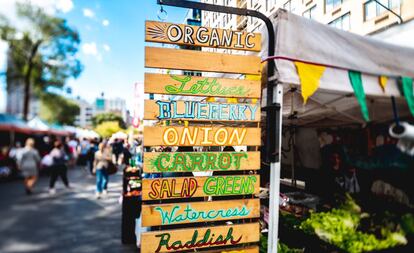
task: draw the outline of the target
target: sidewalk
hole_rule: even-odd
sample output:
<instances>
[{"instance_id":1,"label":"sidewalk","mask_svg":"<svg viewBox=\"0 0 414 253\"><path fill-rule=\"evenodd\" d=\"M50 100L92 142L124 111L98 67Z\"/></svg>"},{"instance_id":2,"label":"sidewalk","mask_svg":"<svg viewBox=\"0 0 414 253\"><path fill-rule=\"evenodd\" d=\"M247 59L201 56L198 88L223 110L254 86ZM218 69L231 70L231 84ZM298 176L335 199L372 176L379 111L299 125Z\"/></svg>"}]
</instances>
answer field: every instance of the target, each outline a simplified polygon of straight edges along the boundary
<instances>
[{"instance_id":1,"label":"sidewalk","mask_svg":"<svg viewBox=\"0 0 414 253\"><path fill-rule=\"evenodd\" d=\"M94 182L95 178L80 169L69 170L69 180L72 188L67 190L59 180L56 185L57 193L51 197L48 192L48 177L41 177L32 196L26 196L23 189L22 182L18 181L0 184L0 252L4 253L31 252L71 252L75 253L114 252L127 253L137 251L133 245L124 246L121 242L121 206L118 202L122 187L122 178L120 174L110 177L109 190L108 194L105 198L97 200L94 194L95 187Z\"/></svg>"}]
</instances>

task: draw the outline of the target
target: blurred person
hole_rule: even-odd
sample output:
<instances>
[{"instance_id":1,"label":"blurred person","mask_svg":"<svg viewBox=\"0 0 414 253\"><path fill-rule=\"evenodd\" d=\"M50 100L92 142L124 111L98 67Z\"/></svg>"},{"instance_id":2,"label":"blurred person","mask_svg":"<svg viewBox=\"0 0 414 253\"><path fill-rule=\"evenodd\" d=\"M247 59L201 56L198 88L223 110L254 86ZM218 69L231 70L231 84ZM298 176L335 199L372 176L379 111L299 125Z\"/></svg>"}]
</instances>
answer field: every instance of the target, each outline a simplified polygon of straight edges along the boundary
<instances>
[{"instance_id":1,"label":"blurred person","mask_svg":"<svg viewBox=\"0 0 414 253\"><path fill-rule=\"evenodd\" d=\"M35 143L34 139L28 138L26 141L25 146L22 150L19 156L18 161L18 166L24 178L24 183L26 194L29 195L32 193L35 184L38 178L38 173L39 165L41 160L40 156L38 152L34 147Z\"/></svg>"},{"instance_id":2,"label":"blurred person","mask_svg":"<svg viewBox=\"0 0 414 253\"><path fill-rule=\"evenodd\" d=\"M121 163L122 169L130 165L130 160L132 157L132 155L130 151L130 145L129 143L125 143L123 147L123 149L121 155Z\"/></svg>"},{"instance_id":3,"label":"blurred person","mask_svg":"<svg viewBox=\"0 0 414 253\"><path fill-rule=\"evenodd\" d=\"M21 153L23 149L20 142L16 142L14 146L12 147L11 148L9 152L9 157L13 159L17 162L20 159Z\"/></svg>"},{"instance_id":4,"label":"blurred person","mask_svg":"<svg viewBox=\"0 0 414 253\"><path fill-rule=\"evenodd\" d=\"M9 148L6 146L0 148L0 178L6 178L12 176L13 172L14 173L16 165L15 161L9 156Z\"/></svg>"},{"instance_id":5,"label":"blurred person","mask_svg":"<svg viewBox=\"0 0 414 253\"><path fill-rule=\"evenodd\" d=\"M51 170L51 174L49 186L49 190L50 194L55 194L56 192L54 187L57 179L60 176L66 188L70 188L67 176L67 170L64 150L63 150L61 142L57 141L54 142L54 147L50 153L51 154L49 154L52 160Z\"/></svg>"},{"instance_id":6,"label":"blurred person","mask_svg":"<svg viewBox=\"0 0 414 253\"><path fill-rule=\"evenodd\" d=\"M123 140L118 140L116 137L111 145L112 149L112 153L114 157L113 161L114 161L115 164L120 164L120 157L122 153L123 149Z\"/></svg>"},{"instance_id":7,"label":"blurred person","mask_svg":"<svg viewBox=\"0 0 414 253\"><path fill-rule=\"evenodd\" d=\"M94 161L96 151L98 151L98 143L95 139L93 142L92 140L90 147L88 151L87 157L88 161L89 169L90 174L93 175Z\"/></svg>"},{"instance_id":8,"label":"blurred person","mask_svg":"<svg viewBox=\"0 0 414 253\"><path fill-rule=\"evenodd\" d=\"M76 140L72 137L66 137L65 139L64 148L65 146L65 151L69 158L69 163L71 167L75 165L77 157L77 151L76 149L78 144Z\"/></svg>"},{"instance_id":9,"label":"blurred person","mask_svg":"<svg viewBox=\"0 0 414 253\"><path fill-rule=\"evenodd\" d=\"M77 165L86 170L87 170L87 165L88 157L87 157L90 146L90 142L85 138L84 137L80 143L79 142L78 149L78 160Z\"/></svg>"},{"instance_id":10,"label":"blurred person","mask_svg":"<svg viewBox=\"0 0 414 253\"><path fill-rule=\"evenodd\" d=\"M94 165L93 172L96 173L96 196L99 200L102 194L107 194L107 188L109 177L107 171L108 168L110 164L112 156L110 151L106 144L107 143L101 142L98 147L98 151L95 152L94 161Z\"/></svg>"}]
</instances>

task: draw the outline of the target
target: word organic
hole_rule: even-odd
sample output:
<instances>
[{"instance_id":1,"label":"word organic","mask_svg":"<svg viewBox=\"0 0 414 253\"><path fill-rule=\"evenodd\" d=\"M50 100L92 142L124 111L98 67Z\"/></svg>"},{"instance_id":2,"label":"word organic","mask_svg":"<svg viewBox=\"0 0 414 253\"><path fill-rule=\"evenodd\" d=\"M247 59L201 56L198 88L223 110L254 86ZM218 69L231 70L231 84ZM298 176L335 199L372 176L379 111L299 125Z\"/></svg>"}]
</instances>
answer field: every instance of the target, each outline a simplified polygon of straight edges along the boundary
<instances>
[{"instance_id":1,"label":"word organic","mask_svg":"<svg viewBox=\"0 0 414 253\"><path fill-rule=\"evenodd\" d=\"M146 159L144 163L144 172L163 172L196 171L218 171L239 170L243 170L247 169L254 170L259 168L259 154L251 152L186 152L164 153L156 153L153 152L149 153L145 153Z\"/></svg>"},{"instance_id":2,"label":"word organic","mask_svg":"<svg viewBox=\"0 0 414 253\"><path fill-rule=\"evenodd\" d=\"M256 43L260 43L260 38L253 33L244 33L240 31L226 30L196 26L184 25L167 23L147 22L146 27L146 33L147 41L153 41L177 44L197 45L213 47L221 47L238 49L255 50Z\"/></svg>"},{"instance_id":3,"label":"word organic","mask_svg":"<svg viewBox=\"0 0 414 253\"><path fill-rule=\"evenodd\" d=\"M189 222L194 222L200 220L205 221L209 221L217 219L230 219L248 217L251 211L244 205L239 209L238 207L225 209L213 210L203 211L205 210L197 210L193 209L191 205L188 203L185 209L181 210L179 205L175 205L170 212L166 211L161 207L156 207L155 210L159 212L162 219L162 225L166 225L178 223Z\"/></svg>"},{"instance_id":4,"label":"word organic","mask_svg":"<svg viewBox=\"0 0 414 253\"><path fill-rule=\"evenodd\" d=\"M158 106L159 113L157 118L160 120L173 119L182 119L205 120L211 120L242 121L252 121L256 119L256 114L258 107L257 105L249 104L238 104L216 103L193 101L186 101L182 102L174 101L161 101L159 100L155 102Z\"/></svg>"}]
</instances>

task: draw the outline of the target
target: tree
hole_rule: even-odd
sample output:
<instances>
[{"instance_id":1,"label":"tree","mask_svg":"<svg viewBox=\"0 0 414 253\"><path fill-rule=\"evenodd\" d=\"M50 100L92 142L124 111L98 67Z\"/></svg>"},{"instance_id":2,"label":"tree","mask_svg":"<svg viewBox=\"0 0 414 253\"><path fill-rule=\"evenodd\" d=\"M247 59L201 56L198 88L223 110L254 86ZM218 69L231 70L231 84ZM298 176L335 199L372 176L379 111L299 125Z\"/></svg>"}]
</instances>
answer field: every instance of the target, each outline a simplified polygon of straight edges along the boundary
<instances>
[{"instance_id":1,"label":"tree","mask_svg":"<svg viewBox=\"0 0 414 253\"><path fill-rule=\"evenodd\" d=\"M41 100L40 117L50 123L56 123L64 125L73 125L76 117L79 114L80 110L79 106L75 103L64 97L56 94L50 93L46 93L42 95Z\"/></svg>"},{"instance_id":2,"label":"tree","mask_svg":"<svg viewBox=\"0 0 414 253\"><path fill-rule=\"evenodd\" d=\"M95 115L92 119L92 124L95 128L96 127L104 122L111 121L111 122L114 121L118 122L120 128L125 129L126 129L126 124L121 116L113 113L103 113Z\"/></svg>"},{"instance_id":3,"label":"tree","mask_svg":"<svg viewBox=\"0 0 414 253\"><path fill-rule=\"evenodd\" d=\"M51 16L43 12L41 8L27 4L17 3L17 15L22 22L26 22L23 29L11 25L7 18L0 16L0 38L6 42L9 46L8 59L8 64L6 72L6 82L8 86L24 84L23 115L24 119L27 120L29 109L30 96L32 87L35 94L40 95L47 92L47 88L52 86L60 88L64 86L66 80L70 77L78 77L82 70L82 66L80 62L76 57L80 41L79 35L77 31L68 25L66 20L58 17Z\"/></svg>"},{"instance_id":4,"label":"tree","mask_svg":"<svg viewBox=\"0 0 414 253\"><path fill-rule=\"evenodd\" d=\"M97 126L94 130L102 137L104 138L108 138L112 136L115 133L122 130L119 125L119 122L117 121L105 121L98 125Z\"/></svg>"}]
</instances>

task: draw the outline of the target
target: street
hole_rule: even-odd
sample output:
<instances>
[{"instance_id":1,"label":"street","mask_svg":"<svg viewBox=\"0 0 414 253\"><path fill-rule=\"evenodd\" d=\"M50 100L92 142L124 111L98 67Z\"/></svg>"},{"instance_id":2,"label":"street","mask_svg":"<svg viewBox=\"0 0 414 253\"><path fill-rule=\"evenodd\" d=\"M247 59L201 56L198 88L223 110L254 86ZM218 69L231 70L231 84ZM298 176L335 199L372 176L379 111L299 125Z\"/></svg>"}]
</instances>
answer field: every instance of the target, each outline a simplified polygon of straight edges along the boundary
<instances>
[{"instance_id":1,"label":"street","mask_svg":"<svg viewBox=\"0 0 414 253\"><path fill-rule=\"evenodd\" d=\"M0 184L0 219L0 253L25 252L75 252L79 253L86 252L120 252L124 253L137 251L134 245L121 245L121 207L119 199L122 188L122 179L121 174L111 176L107 196L98 200L95 196L95 178L80 169L71 169L68 174L71 189L66 189L60 180L56 183L56 195L48 195L48 177L41 177L32 196L25 196L22 181L15 181Z\"/></svg>"}]
</instances>

